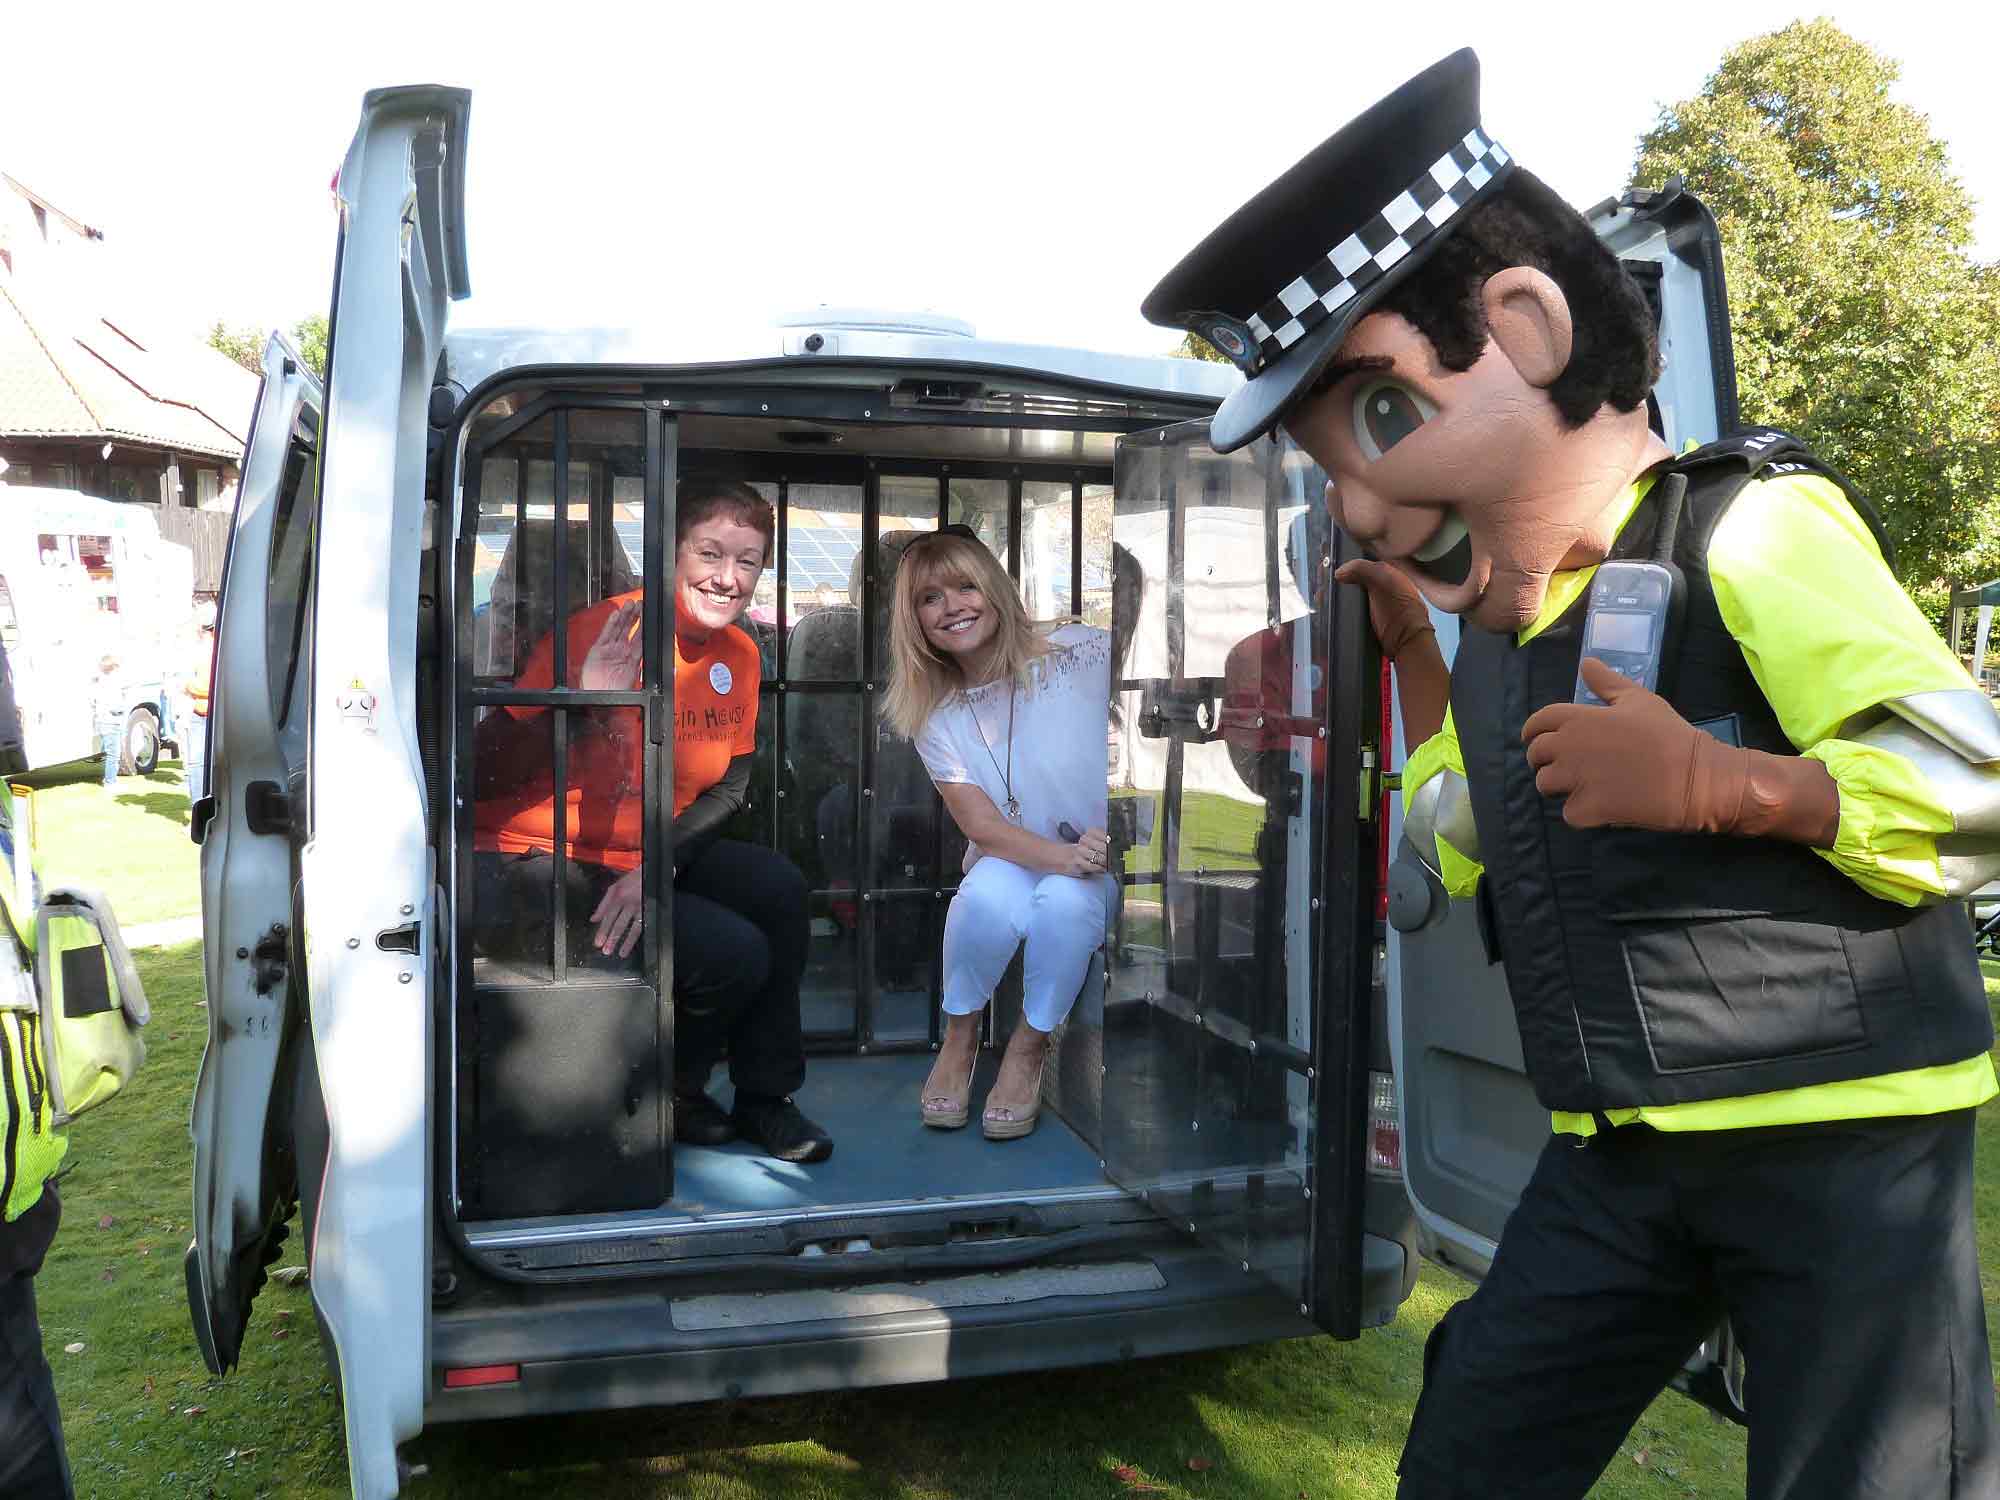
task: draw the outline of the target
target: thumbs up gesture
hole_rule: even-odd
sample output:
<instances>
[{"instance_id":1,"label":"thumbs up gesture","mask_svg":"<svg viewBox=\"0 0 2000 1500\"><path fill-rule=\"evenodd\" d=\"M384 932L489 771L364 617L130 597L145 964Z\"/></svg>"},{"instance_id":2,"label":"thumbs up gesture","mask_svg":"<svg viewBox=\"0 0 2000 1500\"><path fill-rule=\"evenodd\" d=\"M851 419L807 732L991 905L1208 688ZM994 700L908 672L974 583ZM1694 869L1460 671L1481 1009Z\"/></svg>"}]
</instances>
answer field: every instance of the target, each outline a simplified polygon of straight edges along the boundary
<instances>
[{"instance_id":1,"label":"thumbs up gesture","mask_svg":"<svg viewBox=\"0 0 2000 1500\"><path fill-rule=\"evenodd\" d=\"M1691 725L1664 699L1592 658L1580 664L1584 684L1605 701L1604 706L1559 703L1546 706L1527 719L1522 731L1528 763L1536 769L1536 787L1544 796L1564 798L1563 819L1574 827L1623 826L1667 832L1701 832L1775 838L1830 848L1839 827L1838 787L1819 762L1729 746Z\"/></svg>"}]
</instances>

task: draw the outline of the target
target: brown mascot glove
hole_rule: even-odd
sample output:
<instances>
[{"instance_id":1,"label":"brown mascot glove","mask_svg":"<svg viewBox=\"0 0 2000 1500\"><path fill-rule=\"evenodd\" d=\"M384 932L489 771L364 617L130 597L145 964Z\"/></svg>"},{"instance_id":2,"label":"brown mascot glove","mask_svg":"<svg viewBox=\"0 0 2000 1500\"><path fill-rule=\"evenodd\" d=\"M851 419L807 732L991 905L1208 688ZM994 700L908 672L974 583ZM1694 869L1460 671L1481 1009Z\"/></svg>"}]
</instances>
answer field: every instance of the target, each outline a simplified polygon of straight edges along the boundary
<instances>
[{"instance_id":1,"label":"brown mascot glove","mask_svg":"<svg viewBox=\"0 0 2000 1500\"><path fill-rule=\"evenodd\" d=\"M1537 769L1536 787L1544 796L1564 797L1563 820L1576 827L1624 826L1667 832L1698 832L1774 838L1830 849L1839 828L1838 786L1819 762L1728 746L1686 721L1663 699L1591 658L1582 664L1583 679L1607 705L1552 704L1533 714L1522 728L1529 764Z\"/></svg>"}]
</instances>

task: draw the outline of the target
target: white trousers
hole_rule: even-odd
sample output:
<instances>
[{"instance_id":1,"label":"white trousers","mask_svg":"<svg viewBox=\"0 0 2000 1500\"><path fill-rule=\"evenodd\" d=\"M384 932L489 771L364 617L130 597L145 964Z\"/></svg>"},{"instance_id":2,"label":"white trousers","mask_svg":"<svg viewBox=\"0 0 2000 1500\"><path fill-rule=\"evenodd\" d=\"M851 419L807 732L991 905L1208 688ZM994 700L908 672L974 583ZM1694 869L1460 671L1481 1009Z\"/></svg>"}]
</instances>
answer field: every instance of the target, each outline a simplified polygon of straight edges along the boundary
<instances>
[{"instance_id":1,"label":"white trousers","mask_svg":"<svg viewBox=\"0 0 2000 1500\"><path fill-rule=\"evenodd\" d=\"M1067 1017L1087 972L1093 953L1106 940L1114 883L1108 875L1085 879L1061 875L1040 875L989 854L980 858L963 878L948 910L943 941L944 982L943 1009L947 1015L975 1014L987 1004L1018 947L1026 943L1023 979L1025 1019L1039 1031L1051 1031Z\"/></svg>"}]
</instances>

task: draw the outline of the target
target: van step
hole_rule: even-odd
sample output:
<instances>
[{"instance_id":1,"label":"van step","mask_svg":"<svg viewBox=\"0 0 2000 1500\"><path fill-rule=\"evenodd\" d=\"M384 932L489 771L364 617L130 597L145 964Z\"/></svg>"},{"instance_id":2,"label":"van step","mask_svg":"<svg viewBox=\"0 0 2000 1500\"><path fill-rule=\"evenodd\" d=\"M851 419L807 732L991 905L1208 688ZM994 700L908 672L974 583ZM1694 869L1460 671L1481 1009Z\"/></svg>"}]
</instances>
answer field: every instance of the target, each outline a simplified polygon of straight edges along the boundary
<instances>
[{"instance_id":1,"label":"van step","mask_svg":"<svg viewBox=\"0 0 2000 1500\"><path fill-rule=\"evenodd\" d=\"M1151 1260L1133 1260L1093 1265L1047 1267L867 1284L852 1288L706 1295L676 1299L670 1305L673 1323L678 1332L712 1331L1023 1303L1061 1296L1094 1297L1165 1289L1166 1279Z\"/></svg>"}]
</instances>

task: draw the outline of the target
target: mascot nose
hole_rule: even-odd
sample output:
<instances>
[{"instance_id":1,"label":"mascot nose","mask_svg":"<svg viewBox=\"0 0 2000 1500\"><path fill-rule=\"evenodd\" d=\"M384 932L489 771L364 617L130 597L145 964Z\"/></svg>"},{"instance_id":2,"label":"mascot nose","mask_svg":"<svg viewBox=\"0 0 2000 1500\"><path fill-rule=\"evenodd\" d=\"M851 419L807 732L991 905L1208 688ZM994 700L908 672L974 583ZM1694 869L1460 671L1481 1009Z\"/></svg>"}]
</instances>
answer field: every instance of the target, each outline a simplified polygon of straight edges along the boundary
<instances>
[{"instance_id":1,"label":"mascot nose","mask_svg":"<svg viewBox=\"0 0 2000 1500\"><path fill-rule=\"evenodd\" d=\"M1328 508L1335 521L1357 541L1366 544L1379 540L1387 531L1392 508L1361 480L1349 478L1340 481L1328 480L1325 489Z\"/></svg>"}]
</instances>

